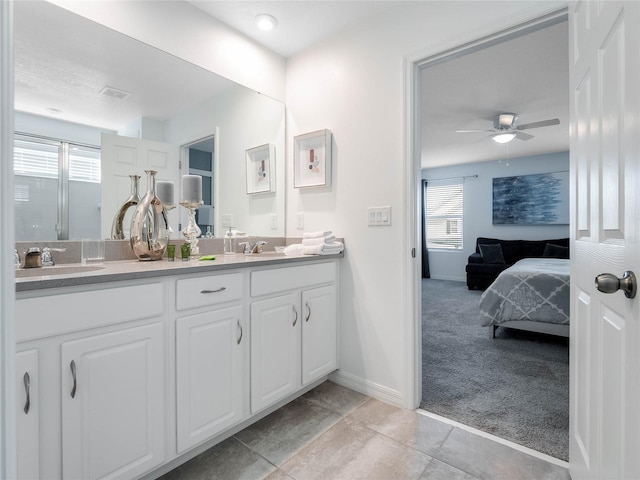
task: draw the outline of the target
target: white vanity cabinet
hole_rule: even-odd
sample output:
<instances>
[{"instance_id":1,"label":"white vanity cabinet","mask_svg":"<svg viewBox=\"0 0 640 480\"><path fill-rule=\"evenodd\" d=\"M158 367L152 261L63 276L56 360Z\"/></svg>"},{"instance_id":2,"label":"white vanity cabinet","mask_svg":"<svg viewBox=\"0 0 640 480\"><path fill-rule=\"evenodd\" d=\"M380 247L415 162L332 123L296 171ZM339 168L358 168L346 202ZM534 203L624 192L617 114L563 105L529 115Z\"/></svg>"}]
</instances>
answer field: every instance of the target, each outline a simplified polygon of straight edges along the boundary
<instances>
[{"instance_id":1,"label":"white vanity cabinet","mask_svg":"<svg viewBox=\"0 0 640 480\"><path fill-rule=\"evenodd\" d=\"M115 478L128 479L135 478L163 463L165 458L166 376L165 316L166 312L164 283L159 282L146 284L118 283L109 288L52 290L18 297L16 304L16 324L18 377L28 368L32 372L34 363L40 367L30 377L31 412L39 414L38 440L31 442L25 440L36 428L18 421L18 457L24 466L29 458L34 463L28 471L21 467L20 478L81 479ZM20 409L25 405L18 392Z\"/></svg>"},{"instance_id":2,"label":"white vanity cabinet","mask_svg":"<svg viewBox=\"0 0 640 480\"><path fill-rule=\"evenodd\" d=\"M61 344L62 398L62 425L63 479L134 478L160 464L164 459L164 355L163 326L161 322L78 339Z\"/></svg>"},{"instance_id":3,"label":"white vanity cabinet","mask_svg":"<svg viewBox=\"0 0 640 480\"><path fill-rule=\"evenodd\" d=\"M16 401L17 411L16 415L17 445L17 479L35 479L40 478L39 463L39 446L40 442L39 429L39 383L38 350L32 349L17 353L16 358Z\"/></svg>"},{"instance_id":4,"label":"white vanity cabinet","mask_svg":"<svg viewBox=\"0 0 640 480\"><path fill-rule=\"evenodd\" d=\"M335 370L337 366L337 344L336 265L333 261L285 268L269 269L254 271L251 275L251 412L255 413Z\"/></svg>"},{"instance_id":5,"label":"white vanity cabinet","mask_svg":"<svg viewBox=\"0 0 640 480\"><path fill-rule=\"evenodd\" d=\"M212 275L178 280L176 287L176 309L180 311L175 323L176 333L176 402L177 452L181 453L243 420L244 354L248 336L243 313L244 282L242 273Z\"/></svg>"},{"instance_id":6,"label":"white vanity cabinet","mask_svg":"<svg viewBox=\"0 0 640 480\"><path fill-rule=\"evenodd\" d=\"M16 306L16 386L18 471L19 479L152 479L200 453L321 382L337 365L337 258L308 258L277 261L238 255L232 260L240 266L220 265L221 269L203 269L196 261L167 275L173 269L159 270L157 275L80 285L77 279L72 285L18 290Z\"/></svg>"}]
</instances>

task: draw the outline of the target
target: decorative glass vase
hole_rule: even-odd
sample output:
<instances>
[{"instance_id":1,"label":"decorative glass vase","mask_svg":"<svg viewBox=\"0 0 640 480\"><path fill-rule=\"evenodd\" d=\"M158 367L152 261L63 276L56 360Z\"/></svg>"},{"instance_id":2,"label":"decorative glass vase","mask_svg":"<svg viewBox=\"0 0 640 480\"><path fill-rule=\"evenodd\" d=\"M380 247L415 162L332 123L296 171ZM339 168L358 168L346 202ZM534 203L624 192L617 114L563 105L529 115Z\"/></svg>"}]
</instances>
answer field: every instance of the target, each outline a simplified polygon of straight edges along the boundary
<instances>
[{"instance_id":1,"label":"decorative glass vase","mask_svg":"<svg viewBox=\"0 0 640 480\"><path fill-rule=\"evenodd\" d=\"M155 192L155 176L157 172L153 170L146 170L147 178L147 192L138 204L135 211L131 222L130 241L133 251L137 258L141 260L157 260L162 258L165 252L169 239L169 226L165 208Z\"/></svg>"},{"instance_id":2,"label":"decorative glass vase","mask_svg":"<svg viewBox=\"0 0 640 480\"><path fill-rule=\"evenodd\" d=\"M140 199L138 191L140 175L130 175L131 183L131 195L126 199L118 210L115 216L112 224L111 237L113 239L124 239L125 237L123 227L123 222L127 212L131 207L135 207L139 203Z\"/></svg>"}]
</instances>

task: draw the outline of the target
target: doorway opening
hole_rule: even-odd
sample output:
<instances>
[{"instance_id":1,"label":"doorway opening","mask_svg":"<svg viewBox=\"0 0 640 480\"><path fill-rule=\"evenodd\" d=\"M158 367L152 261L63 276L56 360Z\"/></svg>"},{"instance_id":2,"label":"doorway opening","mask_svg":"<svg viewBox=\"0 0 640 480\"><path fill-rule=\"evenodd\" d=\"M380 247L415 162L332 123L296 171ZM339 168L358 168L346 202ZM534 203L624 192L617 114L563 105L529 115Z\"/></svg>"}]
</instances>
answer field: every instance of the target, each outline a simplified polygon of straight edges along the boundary
<instances>
[{"instance_id":1,"label":"doorway opening","mask_svg":"<svg viewBox=\"0 0 640 480\"><path fill-rule=\"evenodd\" d=\"M470 256L476 252L479 238L533 242L569 238L569 224L517 224L499 225L493 221L493 179L569 171L568 103L568 33L566 13L559 13L418 63L418 126L421 143L418 147L421 159L423 211L417 215L425 221L425 237L422 242L425 277L421 281L422 321L422 409L562 460L568 460L569 430L568 339L501 327L492 338L493 327L484 325L479 302L484 289L468 288L465 270ZM506 130L515 135L512 142L503 145L494 140L502 126L495 118L504 113L516 117Z\"/></svg>"}]
</instances>

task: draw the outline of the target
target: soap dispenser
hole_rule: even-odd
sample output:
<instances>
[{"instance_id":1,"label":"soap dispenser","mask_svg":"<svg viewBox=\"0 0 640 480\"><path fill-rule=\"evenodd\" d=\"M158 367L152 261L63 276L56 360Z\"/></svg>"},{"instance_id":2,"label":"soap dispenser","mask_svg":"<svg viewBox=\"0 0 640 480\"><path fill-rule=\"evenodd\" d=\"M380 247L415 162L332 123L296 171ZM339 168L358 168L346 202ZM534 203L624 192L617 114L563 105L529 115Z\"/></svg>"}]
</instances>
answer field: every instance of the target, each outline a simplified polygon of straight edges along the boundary
<instances>
[{"instance_id":1,"label":"soap dispenser","mask_svg":"<svg viewBox=\"0 0 640 480\"><path fill-rule=\"evenodd\" d=\"M231 255L235 254L236 242L235 236L231 229L234 227L229 227L228 231L225 233L224 240L224 255Z\"/></svg>"}]
</instances>

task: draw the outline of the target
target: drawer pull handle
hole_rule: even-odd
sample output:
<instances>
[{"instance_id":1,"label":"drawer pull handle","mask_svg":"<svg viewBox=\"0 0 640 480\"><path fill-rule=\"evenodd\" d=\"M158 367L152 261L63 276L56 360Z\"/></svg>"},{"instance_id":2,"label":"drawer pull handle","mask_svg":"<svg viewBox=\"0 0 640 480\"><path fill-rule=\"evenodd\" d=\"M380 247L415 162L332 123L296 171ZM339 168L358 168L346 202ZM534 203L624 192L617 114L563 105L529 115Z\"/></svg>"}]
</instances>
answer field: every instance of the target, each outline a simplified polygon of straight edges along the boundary
<instances>
[{"instance_id":1,"label":"drawer pull handle","mask_svg":"<svg viewBox=\"0 0 640 480\"><path fill-rule=\"evenodd\" d=\"M243 337L243 331L242 326L239 319L237 319L237 326L239 330L239 336L237 340L237 343L239 346Z\"/></svg>"},{"instance_id":2,"label":"drawer pull handle","mask_svg":"<svg viewBox=\"0 0 640 480\"><path fill-rule=\"evenodd\" d=\"M206 290L201 290L200 294L208 294L221 292L227 289L225 288L227 287L221 287L221 288L214 290L210 290L204 289Z\"/></svg>"},{"instance_id":3,"label":"drawer pull handle","mask_svg":"<svg viewBox=\"0 0 640 480\"><path fill-rule=\"evenodd\" d=\"M295 318L292 325L294 328L297 323L298 317L298 313L296 308L294 304L292 307L295 314Z\"/></svg>"},{"instance_id":4,"label":"drawer pull handle","mask_svg":"<svg viewBox=\"0 0 640 480\"><path fill-rule=\"evenodd\" d=\"M23 379L26 395L26 401L24 407L24 413L28 415L30 408L30 377L28 372L25 372Z\"/></svg>"},{"instance_id":5,"label":"drawer pull handle","mask_svg":"<svg viewBox=\"0 0 640 480\"><path fill-rule=\"evenodd\" d=\"M304 303L308 311L308 314L305 320L305 322L308 322L310 318L311 314L311 310L308 301Z\"/></svg>"},{"instance_id":6,"label":"drawer pull handle","mask_svg":"<svg viewBox=\"0 0 640 480\"><path fill-rule=\"evenodd\" d=\"M73 386L71 392L71 398L75 398L77 385L76 369L76 365L74 360L72 360L70 364L71 373L72 373L73 382Z\"/></svg>"}]
</instances>

